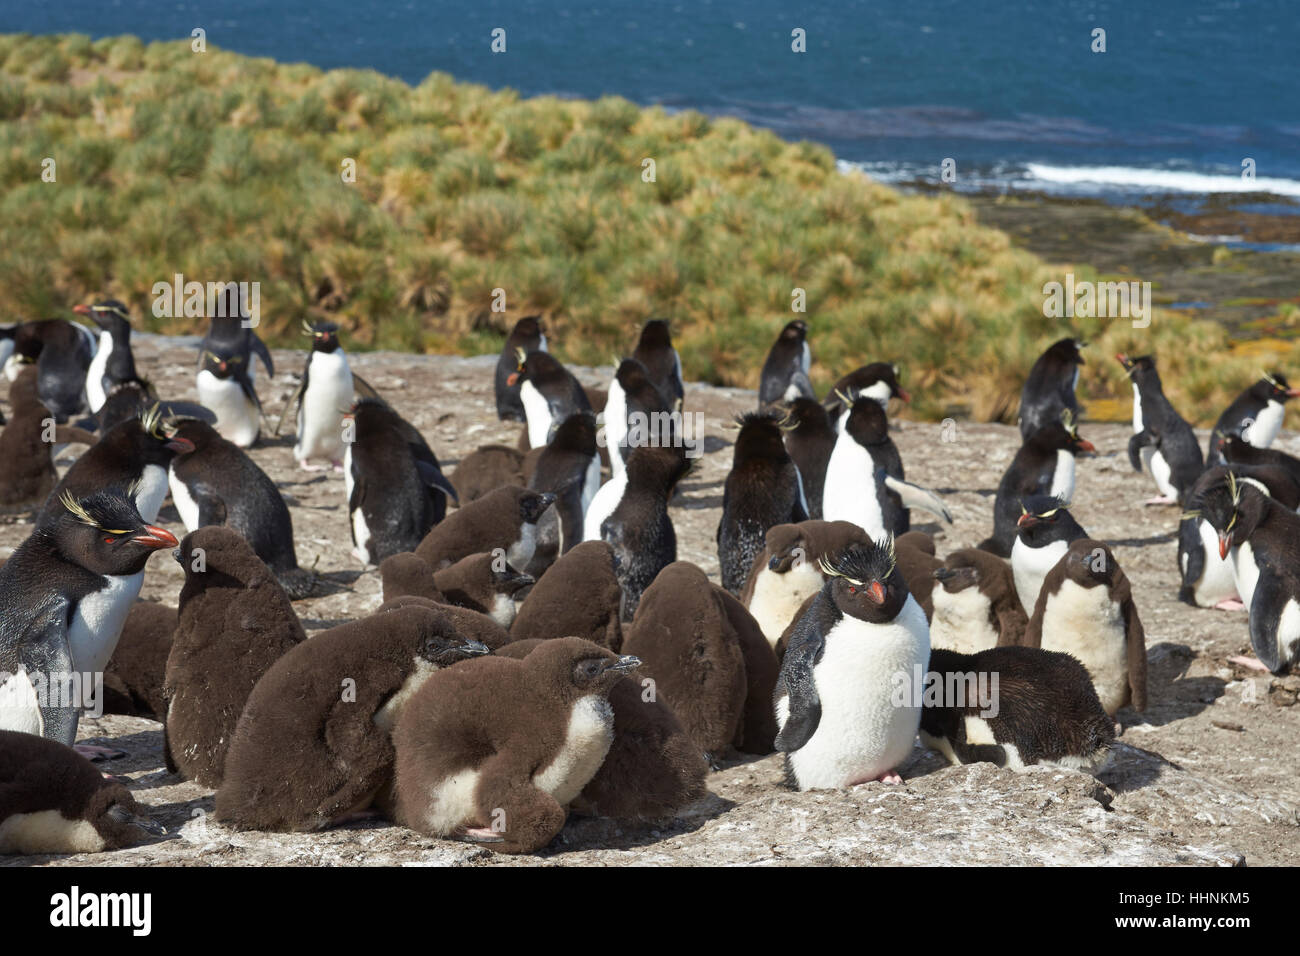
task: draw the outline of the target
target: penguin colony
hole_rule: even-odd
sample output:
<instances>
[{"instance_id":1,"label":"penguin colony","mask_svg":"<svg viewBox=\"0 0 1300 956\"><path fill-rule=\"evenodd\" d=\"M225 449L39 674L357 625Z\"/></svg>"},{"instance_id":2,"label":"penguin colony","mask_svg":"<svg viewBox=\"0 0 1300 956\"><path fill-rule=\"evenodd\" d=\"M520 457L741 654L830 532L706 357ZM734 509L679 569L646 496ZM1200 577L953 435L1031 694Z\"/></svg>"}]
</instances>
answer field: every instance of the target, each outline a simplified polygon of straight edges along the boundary
<instances>
[{"instance_id":1,"label":"penguin colony","mask_svg":"<svg viewBox=\"0 0 1300 956\"><path fill-rule=\"evenodd\" d=\"M1023 386L1020 447L998 487L985 542L941 556L912 515L952 522L940 495L906 480L887 414L892 400L908 401L898 365L877 361L845 374L820 400L813 389L808 325L800 319L782 328L762 368L757 410L739 418L716 538L721 580L678 558L669 502L692 466L681 365L666 320L649 320L604 392L584 388L551 352L540 316L518 321L493 374L498 418L522 424L519 446L483 445L446 476L433 449L399 411L351 370L334 323L304 324L312 345L298 387L274 432L294 421L293 454L301 469L342 471L340 510L359 563L381 574L384 602L375 612L308 637L291 603L329 585L317 571L298 567L291 512L276 486L246 453L265 432L254 363L274 374L271 356L231 298L199 346L195 403L161 397L134 365L128 307L113 299L74 309L100 331L57 318L2 329L12 417L0 436L0 506L34 515L33 533L0 568L0 853L98 852L162 835L126 789L91 764L121 752L76 744L81 700L49 692L61 676L103 674L106 709L162 721L168 770L216 791L216 819L232 829L314 831L378 815L432 837L477 842L498 853L537 853L553 841L571 813L650 821L668 819L705 794L708 769L739 754L783 753L789 785L803 790L902 782L898 772L918 739L954 764L987 761L1013 771L1041 763L1101 773L1118 730L1117 712L1147 707L1146 640L1132 589L1108 544L1091 538L1070 511L1078 461L1097 452L1079 433L1078 374L1082 343L1065 338L1045 350ZM1163 392L1154 357L1117 356L1135 389L1129 459L1181 513L1178 556L1185 602L1249 611L1250 666L1281 674L1300 658L1300 460L1270 449L1294 390L1279 373L1266 374L1222 414L1206 454ZM136 601L150 556L167 549L186 574L174 607ZM60 480L52 442L88 446ZM154 523L169 496L187 532L182 539Z\"/></svg>"}]
</instances>

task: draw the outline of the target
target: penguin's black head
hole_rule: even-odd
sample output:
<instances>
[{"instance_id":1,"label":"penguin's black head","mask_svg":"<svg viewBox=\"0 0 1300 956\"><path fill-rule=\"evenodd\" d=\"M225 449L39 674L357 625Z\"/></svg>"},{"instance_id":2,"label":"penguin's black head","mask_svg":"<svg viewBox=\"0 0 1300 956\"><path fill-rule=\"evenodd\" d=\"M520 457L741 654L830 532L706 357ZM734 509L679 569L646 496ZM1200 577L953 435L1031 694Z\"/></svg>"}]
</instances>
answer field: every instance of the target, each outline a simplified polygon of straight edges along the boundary
<instances>
[{"instance_id":1,"label":"penguin's black head","mask_svg":"<svg viewBox=\"0 0 1300 956\"><path fill-rule=\"evenodd\" d=\"M838 393L842 392L854 399L869 398L886 408L891 398L897 398L905 402L910 402L910 394L900 386L898 365L886 362L873 362L856 370L839 381L826 401L833 414L838 413L838 409L850 404Z\"/></svg>"},{"instance_id":2,"label":"penguin's black head","mask_svg":"<svg viewBox=\"0 0 1300 956\"><path fill-rule=\"evenodd\" d=\"M1061 499L1045 495L1034 495L1021 500L1021 516L1017 523L1019 536L1029 547L1040 547L1051 542L1082 536L1075 533L1077 524Z\"/></svg>"},{"instance_id":3,"label":"penguin's black head","mask_svg":"<svg viewBox=\"0 0 1300 956\"><path fill-rule=\"evenodd\" d=\"M1214 529L1218 536L1220 557L1226 559L1232 547L1246 541L1254 531L1267 507L1269 496L1230 469L1222 481L1201 492L1199 509L1183 514L1185 519L1202 518Z\"/></svg>"},{"instance_id":4,"label":"penguin's black head","mask_svg":"<svg viewBox=\"0 0 1300 956\"><path fill-rule=\"evenodd\" d=\"M653 495L662 495L666 498L671 498L679 481L691 471L692 463L684 447L647 445L634 448L628 457L627 470L629 487L645 491Z\"/></svg>"},{"instance_id":5,"label":"penguin's black head","mask_svg":"<svg viewBox=\"0 0 1300 956\"><path fill-rule=\"evenodd\" d=\"M509 337L510 341L520 345L528 343L532 346L526 350L530 351L538 345L544 333L540 315L522 317L516 323Z\"/></svg>"},{"instance_id":6,"label":"penguin's black head","mask_svg":"<svg viewBox=\"0 0 1300 956\"><path fill-rule=\"evenodd\" d=\"M152 464L166 467L176 455L195 451L195 444L187 438L177 435L176 423L164 419L159 405L156 403L141 412L139 416L115 426L112 431L123 430L131 442L132 450L142 464Z\"/></svg>"},{"instance_id":7,"label":"penguin's black head","mask_svg":"<svg viewBox=\"0 0 1300 956\"><path fill-rule=\"evenodd\" d=\"M902 610L910 593L897 565L893 539L891 535L875 543L852 545L830 558L820 560L820 568L828 580L824 586L841 613L874 623L893 621Z\"/></svg>"},{"instance_id":8,"label":"penguin's black head","mask_svg":"<svg viewBox=\"0 0 1300 956\"><path fill-rule=\"evenodd\" d=\"M79 499L66 492L61 499L64 511L50 527L57 548L64 558L95 573L103 575L130 575L142 570L150 555L156 550L177 547L177 539L167 530L144 523L131 499L122 489L110 488Z\"/></svg>"},{"instance_id":9,"label":"penguin's black head","mask_svg":"<svg viewBox=\"0 0 1300 956\"><path fill-rule=\"evenodd\" d=\"M805 341L807 332L807 325L805 321L801 320L793 320L784 327L780 335L780 341L787 343L801 344Z\"/></svg>"},{"instance_id":10,"label":"penguin's black head","mask_svg":"<svg viewBox=\"0 0 1300 956\"><path fill-rule=\"evenodd\" d=\"M1085 588L1103 586L1110 588L1115 581L1118 571L1118 565L1111 550L1100 542L1086 538L1080 538L1071 542L1063 559L1066 577Z\"/></svg>"},{"instance_id":11,"label":"penguin's black head","mask_svg":"<svg viewBox=\"0 0 1300 956\"><path fill-rule=\"evenodd\" d=\"M320 321L309 323L304 320L303 325L304 334L312 338L311 349L316 352L331 353L339 348L338 325L332 322Z\"/></svg>"},{"instance_id":12,"label":"penguin's black head","mask_svg":"<svg viewBox=\"0 0 1300 956\"><path fill-rule=\"evenodd\" d=\"M540 392L545 383L565 377L565 370L561 363L547 352L538 350L527 352L521 348L517 350L517 370L508 377L507 384L511 387L526 381L531 382Z\"/></svg>"},{"instance_id":13,"label":"penguin's black head","mask_svg":"<svg viewBox=\"0 0 1300 956\"><path fill-rule=\"evenodd\" d=\"M668 319L650 319L643 326L638 343L637 350L672 349L672 343Z\"/></svg>"},{"instance_id":14,"label":"penguin's black head","mask_svg":"<svg viewBox=\"0 0 1300 956\"><path fill-rule=\"evenodd\" d=\"M494 593L512 596L524 588L536 583L536 579L531 575L518 571L506 562L503 569L498 570L494 563L491 573Z\"/></svg>"},{"instance_id":15,"label":"penguin's black head","mask_svg":"<svg viewBox=\"0 0 1300 956\"><path fill-rule=\"evenodd\" d=\"M874 400L861 399L856 396L846 396L850 401L849 413L843 421L843 430L859 444L865 446L880 445L890 441L888 423L884 407Z\"/></svg>"},{"instance_id":16,"label":"penguin's black head","mask_svg":"<svg viewBox=\"0 0 1300 956\"><path fill-rule=\"evenodd\" d=\"M785 449L780 425L781 417L770 411L759 411L740 416L735 420L739 426L739 432L734 447L733 468L746 462L757 459L765 459L780 463L788 462L789 456Z\"/></svg>"},{"instance_id":17,"label":"penguin's black head","mask_svg":"<svg viewBox=\"0 0 1300 956\"><path fill-rule=\"evenodd\" d=\"M208 423L196 418L177 418L171 423L169 440L176 455L185 455L206 449L221 439L219 433Z\"/></svg>"},{"instance_id":18,"label":"penguin's black head","mask_svg":"<svg viewBox=\"0 0 1300 956\"><path fill-rule=\"evenodd\" d=\"M1063 408L1060 421L1042 426L1031 435L1026 443L1034 445L1043 450L1065 450L1076 456L1095 456L1096 448L1092 443L1081 438L1071 410Z\"/></svg>"},{"instance_id":19,"label":"penguin's black head","mask_svg":"<svg viewBox=\"0 0 1300 956\"><path fill-rule=\"evenodd\" d=\"M1082 365L1086 363L1081 354L1081 349L1087 344L1083 341L1072 338L1064 338L1051 345L1045 354L1049 356L1057 362L1066 365Z\"/></svg>"},{"instance_id":20,"label":"penguin's black head","mask_svg":"<svg viewBox=\"0 0 1300 956\"><path fill-rule=\"evenodd\" d=\"M1270 400L1284 403L1290 399L1300 395L1300 389L1291 388L1285 376L1278 372L1265 372L1252 391L1260 398L1266 402Z\"/></svg>"},{"instance_id":21,"label":"penguin's black head","mask_svg":"<svg viewBox=\"0 0 1300 956\"><path fill-rule=\"evenodd\" d=\"M79 305L74 307L74 312L90 319L102 329L111 333L130 329L130 318L128 309L123 303L115 299L107 299L91 305Z\"/></svg>"},{"instance_id":22,"label":"penguin's black head","mask_svg":"<svg viewBox=\"0 0 1300 956\"><path fill-rule=\"evenodd\" d=\"M809 433L830 432L830 422L826 408L817 400L809 398L798 398L784 405L784 416L777 422L780 429L786 433L801 431Z\"/></svg>"},{"instance_id":23,"label":"penguin's black head","mask_svg":"<svg viewBox=\"0 0 1300 956\"><path fill-rule=\"evenodd\" d=\"M90 796L82 813L83 818L90 823L109 848L118 848L134 844L145 834L156 836L165 835L166 829L140 813L138 805L129 790L120 783L105 780Z\"/></svg>"},{"instance_id":24,"label":"penguin's black head","mask_svg":"<svg viewBox=\"0 0 1300 956\"><path fill-rule=\"evenodd\" d=\"M594 414L586 409L574 413L556 426L551 436L548 446L567 451L572 451L591 456L597 455L597 428Z\"/></svg>"},{"instance_id":25,"label":"penguin's black head","mask_svg":"<svg viewBox=\"0 0 1300 956\"><path fill-rule=\"evenodd\" d=\"M244 370L245 356L234 354L222 354L203 348L201 370L207 371L219 379L227 379Z\"/></svg>"},{"instance_id":26,"label":"penguin's black head","mask_svg":"<svg viewBox=\"0 0 1300 956\"><path fill-rule=\"evenodd\" d=\"M552 493L541 493L530 490L521 490L518 499L518 510L519 518L522 524L534 524L553 503L557 497Z\"/></svg>"},{"instance_id":27,"label":"penguin's black head","mask_svg":"<svg viewBox=\"0 0 1300 956\"><path fill-rule=\"evenodd\" d=\"M1116 357L1134 383L1139 384L1150 383L1159 386L1160 382L1154 356L1149 355L1132 358L1122 353L1117 353Z\"/></svg>"}]
</instances>

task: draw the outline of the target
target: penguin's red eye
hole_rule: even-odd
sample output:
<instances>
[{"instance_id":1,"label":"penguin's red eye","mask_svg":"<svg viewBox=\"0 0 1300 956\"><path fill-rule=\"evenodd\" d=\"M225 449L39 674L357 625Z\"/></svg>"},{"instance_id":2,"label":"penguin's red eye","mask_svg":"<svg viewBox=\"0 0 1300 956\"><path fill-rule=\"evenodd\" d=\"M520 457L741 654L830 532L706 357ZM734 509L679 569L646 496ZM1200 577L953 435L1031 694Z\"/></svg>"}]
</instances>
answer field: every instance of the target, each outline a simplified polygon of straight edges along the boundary
<instances>
[{"instance_id":1,"label":"penguin's red eye","mask_svg":"<svg viewBox=\"0 0 1300 956\"><path fill-rule=\"evenodd\" d=\"M111 544L116 543L117 538L113 537L105 537L103 542Z\"/></svg>"},{"instance_id":2,"label":"penguin's red eye","mask_svg":"<svg viewBox=\"0 0 1300 956\"><path fill-rule=\"evenodd\" d=\"M857 592L857 588L851 585L848 589L850 594L856 594Z\"/></svg>"}]
</instances>

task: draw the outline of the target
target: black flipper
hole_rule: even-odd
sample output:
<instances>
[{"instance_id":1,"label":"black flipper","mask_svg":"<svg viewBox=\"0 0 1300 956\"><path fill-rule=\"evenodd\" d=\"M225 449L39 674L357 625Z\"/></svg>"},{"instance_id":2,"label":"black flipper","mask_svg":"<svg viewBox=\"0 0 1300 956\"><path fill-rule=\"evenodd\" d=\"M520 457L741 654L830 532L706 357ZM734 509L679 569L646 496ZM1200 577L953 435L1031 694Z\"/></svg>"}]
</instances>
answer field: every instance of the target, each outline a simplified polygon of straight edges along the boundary
<instances>
[{"instance_id":1,"label":"black flipper","mask_svg":"<svg viewBox=\"0 0 1300 956\"><path fill-rule=\"evenodd\" d=\"M249 339L250 353L260 358L270 377L274 377L274 367L272 358L269 350L265 344L256 333L250 332Z\"/></svg>"},{"instance_id":2,"label":"black flipper","mask_svg":"<svg viewBox=\"0 0 1300 956\"><path fill-rule=\"evenodd\" d=\"M1267 568L1261 565L1255 589L1251 600L1249 625L1252 648L1260 661L1270 672L1277 674L1285 670L1289 662L1283 658L1279 644L1278 624L1289 598L1280 579Z\"/></svg>"},{"instance_id":3,"label":"black flipper","mask_svg":"<svg viewBox=\"0 0 1300 956\"><path fill-rule=\"evenodd\" d=\"M1133 470L1140 472L1144 470L1141 458L1141 449L1151 445L1156 445L1150 432L1145 430L1132 436L1128 445L1128 456Z\"/></svg>"},{"instance_id":4,"label":"black flipper","mask_svg":"<svg viewBox=\"0 0 1300 956\"><path fill-rule=\"evenodd\" d=\"M825 651L826 638L815 616L809 613L802 619L783 660L773 699L779 699L783 693L788 697L788 718L775 739L775 749L780 752L791 753L803 747L813 736L820 722L821 704L815 685L813 670Z\"/></svg>"},{"instance_id":5,"label":"black flipper","mask_svg":"<svg viewBox=\"0 0 1300 956\"><path fill-rule=\"evenodd\" d=\"M55 694L55 687L67 689L58 679L70 679L74 671L67 626L71 606L66 599L60 599L42 617L40 634L22 645L19 650L19 661L33 683L42 678L46 683L45 703L39 706L43 727L42 736L71 746L75 743L79 716L78 701L71 701L72 707L47 707L63 694Z\"/></svg>"},{"instance_id":6,"label":"black flipper","mask_svg":"<svg viewBox=\"0 0 1300 956\"><path fill-rule=\"evenodd\" d=\"M416 459L415 463L417 470L423 483L430 487L443 492L459 507L459 501L457 493L449 481L436 466L428 462Z\"/></svg>"},{"instance_id":7,"label":"black flipper","mask_svg":"<svg viewBox=\"0 0 1300 956\"><path fill-rule=\"evenodd\" d=\"M352 373L354 393L364 398L371 398L383 400L381 395L367 382L354 371Z\"/></svg>"}]
</instances>

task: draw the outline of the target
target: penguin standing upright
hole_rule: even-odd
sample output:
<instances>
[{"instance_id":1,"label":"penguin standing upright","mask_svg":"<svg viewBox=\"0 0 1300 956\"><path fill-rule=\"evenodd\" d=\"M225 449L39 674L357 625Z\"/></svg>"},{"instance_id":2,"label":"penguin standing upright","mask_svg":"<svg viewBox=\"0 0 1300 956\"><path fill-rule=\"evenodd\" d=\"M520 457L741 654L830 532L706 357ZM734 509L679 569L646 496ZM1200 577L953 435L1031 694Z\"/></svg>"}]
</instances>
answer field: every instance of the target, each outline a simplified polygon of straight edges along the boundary
<instances>
[{"instance_id":1,"label":"penguin standing upright","mask_svg":"<svg viewBox=\"0 0 1300 956\"><path fill-rule=\"evenodd\" d=\"M853 398L862 397L872 399L887 411L890 398L896 398L904 402L910 402L910 395L898 382L899 369L896 364L885 362L873 362L843 376L831 389L823 402L832 426L836 426L842 413L847 410Z\"/></svg>"},{"instance_id":2,"label":"penguin standing upright","mask_svg":"<svg viewBox=\"0 0 1300 956\"><path fill-rule=\"evenodd\" d=\"M40 398L58 424L62 424L86 409L86 378L95 350L95 338L84 326L63 320L51 319L24 324L16 333L16 346L22 354L34 354L38 373L37 386Z\"/></svg>"},{"instance_id":3,"label":"penguin standing upright","mask_svg":"<svg viewBox=\"0 0 1300 956\"><path fill-rule=\"evenodd\" d=\"M1218 535L1220 557L1231 559L1238 594L1249 611L1250 640L1257 659L1234 658L1242 664L1281 675L1300 658L1300 516L1230 471L1224 481L1204 492L1199 513Z\"/></svg>"},{"instance_id":4,"label":"penguin standing upright","mask_svg":"<svg viewBox=\"0 0 1300 956\"><path fill-rule=\"evenodd\" d=\"M165 734L167 767L206 787L217 789L221 783L226 755L240 714L253 688L270 666L291 648L307 637L286 595L272 573L240 535L229 528L205 527L186 535L175 556L186 574L180 594L178 621L166 663L164 691L166 699Z\"/></svg>"},{"instance_id":5,"label":"penguin standing upright","mask_svg":"<svg viewBox=\"0 0 1300 956\"><path fill-rule=\"evenodd\" d=\"M869 781L901 782L895 770L911 751L921 717L921 700L897 699L898 674L908 675L926 666L930 653L928 626L922 610L909 593L896 564L892 540L884 538L872 544L853 546L822 565L829 579L796 625L781 667L774 698L779 728L775 749L785 753L788 772L799 790L845 788Z\"/></svg>"},{"instance_id":6,"label":"penguin standing upright","mask_svg":"<svg viewBox=\"0 0 1300 956\"><path fill-rule=\"evenodd\" d=\"M1130 463L1135 471L1149 470L1161 494L1145 504L1175 504L1181 502L1203 470L1204 461L1200 447L1192 428L1178 413L1164 395L1153 356L1144 356L1132 359L1121 353L1116 356L1132 381L1134 393L1133 435L1129 444Z\"/></svg>"},{"instance_id":7,"label":"penguin standing upright","mask_svg":"<svg viewBox=\"0 0 1300 956\"><path fill-rule=\"evenodd\" d=\"M768 412L749 413L738 420L740 428L734 448L732 468L725 482L722 511L716 534L722 587L734 595L740 595L755 558L764 549L766 533L774 525L803 522L808 517L798 471L785 449L777 419Z\"/></svg>"},{"instance_id":8,"label":"penguin standing upright","mask_svg":"<svg viewBox=\"0 0 1300 956\"><path fill-rule=\"evenodd\" d=\"M526 316L517 322L508 337L497 363L494 382L496 407L499 420L525 422L527 417L520 396L520 382L512 379L517 371L519 351L527 354L536 351L546 352L548 347L539 316Z\"/></svg>"},{"instance_id":9,"label":"penguin standing upright","mask_svg":"<svg viewBox=\"0 0 1300 956\"><path fill-rule=\"evenodd\" d=\"M840 393L840 400L850 407L848 414L840 416L836 443L827 466L823 497L823 518L829 521L850 520L864 529L873 540L888 534L900 535L910 530L909 508L925 509L951 524L951 515L941 501L930 491L905 481L901 457L889 434L884 408L875 400L861 400L847 393Z\"/></svg>"},{"instance_id":10,"label":"penguin standing upright","mask_svg":"<svg viewBox=\"0 0 1300 956\"><path fill-rule=\"evenodd\" d=\"M632 448L648 444L668 445L672 438L672 404L654 383L641 363L634 359L623 359L608 390L604 414L604 441L609 451L612 477L621 477Z\"/></svg>"},{"instance_id":11,"label":"penguin standing upright","mask_svg":"<svg viewBox=\"0 0 1300 956\"><path fill-rule=\"evenodd\" d=\"M635 657L621 657L577 638L560 638L544 642L521 660L494 656L472 661L433 674L413 696L398 720L393 739L396 752L395 820L429 835L481 842L496 852L521 853L541 849L562 830L569 806L597 773L614 740L614 713L607 697L616 683L641 663Z\"/></svg>"},{"instance_id":12,"label":"penguin standing upright","mask_svg":"<svg viewBox=\"0 0 1300 956\"><path fill-rule=\"evenodd\" d=\"M1248 444L1258 448L1269 448L1280 430L1285 416L1285 403L1300 394L1300 389L1291 388L1283 374L1265 372L1259 380L1235 399L1222 414L1216 423L1210 439L1210 451L1206 461L1210 465L1222 465L1225 461L1221 447L1223 439L1229 435L1239 436Z\"/></svg>"},{"instance_id":13,"label":"penguin standing upright","mask_svg":"<svg viewBox=\"0 0 1300 956\"><path fill-rule=\"evenodd\" d=\"M1194 606L1215 607L1226 610L1240 610L1245 607L1237 595L1232 563L1219 555L1217 532L1199 515L1201 498L1205 491L1224 482L1230 470L1239 480L1254 484L1292 511L1300 507L1300 481L1284 468L1274 465L1234 465L1209 466L1186 496L1186 509L1180 522L1178 564L1181 575L1179 600ZM1239 436L1230 436L1228 441L1243 442Z\"/></svg>"},{"instance_id":14,"label":"penguin standing upright","mask_svg":"<svg viewBox=\"0 0 1300 956\"><path fill-rule=\"evenodd\" d=\"M798 397L816 398L809 376L811 353L806 338L808 325L802 320L793 320L784 327L769 351L761 372L759 391L759 408L782 401L792 401Z\"/></svg>"},{"instance_id":15,"label":"penguin standing upright","mask_svg":"<svg viewBox=\"0 0 1300 956\"><path fill-rule=\"evenodd\" d=\"M48 434L46 424L51 415L38 396L36 367L28 365L12 383L9 390L10 420L0 434L0 511L19 511L41 506L58 481L58 473L53 461L51 445L45 440Z\"/></svg>"},{"instance_id":16,"label":"penguin standing upright","mask_svg":"<svg viewBox=\"0 0 1300 956\"><path fill-rule=\"evenodd\" d=\"M1147 659L1144 630L1133 599L1131 586L1110 549L1096 540L1084 538L1071 541L1066 552L1043 581L1022 644L1070 654L1087 668L1102 706L1109 717L1126 704L1138 711L1145 710L1147 695Z\"/></svg>"},{"instance_id":17,"label":"penguin standing upright","mask_svg":"<svg viewBox=\"0 0 1300 956\"><path fill-rule=\"evenodd\" d=\"M130 345L131 329L127 307L118 300L110 299L90 305L77 305L73 311L89 318L101 329L98 346L86 376L85 389L90 412L95 415L101 410L112 387L130 382L140 382Z\"/></svg>"},{"instance_id":18,"label":"penguin standing upright","mask_svg":"<svg viewBox=\"0 0 1300 956\"><path fill-rule=\"evenodd\" d=\"M28 734L0 729L0 854L93 853L134 844L147 834L161 836L166 830L143 815L130 792L120 781L106 778L87 761L65 745Z\"/></svg>"},{"instance_id":19,"label":"penguin standing upright","mask_svg":"<svg viewBox=\"0 0 1300 956\"><path fill-rule=\"evenodd\" d=\"M376 565L392 554L415 550L429 530L445 518L448 498L456 501L455 489L442 473L438 461L418 432L381 399L363 399L352 408L354 433L344 453L345 494L355 555L366 564Z\"/></svg>"},{"instance_id":20,"label":"penguin standing upright","mask_svg":"<svg viewBox=\"0 0 1300 956\"><path fill-rule=\"evenodd\" d=\"M254 355L261 359L269 375L274 375L273 361L265 345L250 327L244 326L237 295L227 293L225 314L211 317L209 331L200 344L198 372L196 382L200 402L217 414L217 431L225 438L242 448L252 447L260 435L261 405L255 389Z\"/></svg>"},{"instance_id":21,"label":"penguin standing upright","mask_svg":"<svg viewBox=\"0 0 1300 956\"><path fill-rule=\"evenodd\" d=\"M623 592L622 620L627 621L634 615L642 593L662 568L677 559L676 535L668 510L668 503L679 481L690 470L690 460L681 448L637 447L630 456L622 480L605 483L587 513L584 540L603 540L610 544L615 554L617 576Z\"/></svg>"},{"instance_id":22,"label":"penguin standing upright","mask_svg":"<svg viewBox=\"0 0 1300 956\"><path fill-rule=\"evenodd\" d=\"M1065 408L1059 421L1044 425L1036 430L1026 439L1003 475L995 497L993 535L978 546L1000 557L1009 557L1014 542L1023 499L1035 495L1045 495L1059 499L1067 504L1072 500L1075 482L1075 460L1080 455L1095 455L1095 447L1078 435L1072 412Z\"/></svg>"},{"instance_id":23,"label":"penguin standing upright","mask_svg":"<svg viewBox=\"0 0 1300 956\"><path fill-rule=\"evenodd\" d=\"M55 699L64 695L47 694L43 704L38 700L33 675L51 689L75 675L100 674L109 661L130 608L140 592L146 563L155 550L177 546L173 534L144 522L125 493L108 488L80 500L64 496L64 513L55 520L39 525L0 569L0 672L8 678L0 690L0 728L29 732L71 745L76 739L78 700Z\"/></svg>"},{"instance_id":24,"label":"penguin standing upright","mask_svg":"<svg viewBox=\"0 0 1300 956\"><path fill-rule=\"evenodd\" d=\"M76 460L47 500L37 520L43 522L57 518L65 509L59 500L65 491L78 499L106 487L119 487L130 494L141 517L147 522L155 521L168 492L169 468L176 454L194 451L193 443L176 435L175 425L162 419L159 407L155 405L138 418L132 418L109 429L98 442Z\"/></svg>"},{"instance_id":25,"label":"penguin standing upright","mask_svg":"<svg viewBox=\"0 0 1300 956\"><path fill-rule=\"evenodd\" d=\"M1084 342L1071 338L1063 338L1052 345L1035 361L1023 386L1020 403L1019 423L1022 439L1027 440L1040 429L1061 421L1063 412L1068 412L1073 420L1078 420L1080 413L1076 392L1080 366L1085 364L1081 352Z\"/></svg>"},{"instance_id":26,"label":"penguin standing upright","mask_svg":"<svg viewBox=\"0 0 1300 956\"><path fill-rule=\"evenodd\" d=\"M600 486L600 465L595 418L590 412L577 412L559 425L549 443L540 451L528 487L534 490L555 494L560 527L559 554L565 553L583 541L585 515Z\"/></svg>"},{"instance_id":27,"label":"penguin standing upright","mask_svg":"<svg viewBox=\"0 0 1300 956\"><path fill-rule=\"evenodd\" d=\"M591 403L579 382L559 361L546 352L540 351L525 353L521 349L517 356L517 370L506 379L509 386L519 386L519 394L527 420L526 435L530 448L538 448L548 443L553 429L576 412L592 411Z\"/></svg>"},{"instance_id":28,"label":"penguin standing upright","mask_svg":"<svg viewBox=\"0 0 1300 956\"><path fill-rule=\"evenodd\" d=\"M670 406L679 408L684 398L684 385L680 357L673 345L668 321L663 319L651 319L644 324L632 358L640 363Z\"/></svg>"},{"instance_id":29,"label":"penguin standing upright","mask_svg":"<svg viewBox=\"0 0 1300 956\"><path fill-rule=\"evenodd\" d=\"M1049 496L1031 496L1022 501L1017 536L1011 550L1011 564L1017 594L1026 613L1032 615L1044 579L1065 554L1071 541L1087 537L1086 533L1068 510L1064 502Z\"/></svg>"},{"instance_id":30,"label":"penguin standing upright","mask_svg":"<svg viewBox=\"0 0 1300 956\"><path fill-rule=\"evenodd\" d=\"M823 516L823 495L826 470L837 439L837 434L823 405L813 399L799 398L789 404L785 417L780 423L786 450L797 468L809 518L820 520Z\"/></svg>"},{"instance_id":31,"label":"penguin standing upright","mask_svg":"<svg viewBox=\"0 0 1300 956\"><path fill-rule=\"evenodd\" d=\"M189 443L193 450L180 449L170 466L169 485L174 505L189 533L206 525L226 525L244 536L260 559L274 571L287 593L295 599L309 596L315 589L315 575L298 567L291 515L275 483L235 444L222 438L213 426L197 420L181 420L177 425L172 441Z\"/></svg>"},{"instance_id":32,"label":"penguin standing upright","mask_svg":"<svg viewBox=\"0 0 1300 956\"><path fill-rule=\"evenodd\" d=\"M339 342L337 324L330 322L304 323L304 332L312 337L312 344L299 388L289 403L290 408L296 407L296 440L293 451L295 459L303 470L318 470L326 466L309 465L310 459L324 459L341 469L344 452L342 421L353 403L354 379L347 357Z\"/></svg>"}]
</instances>

